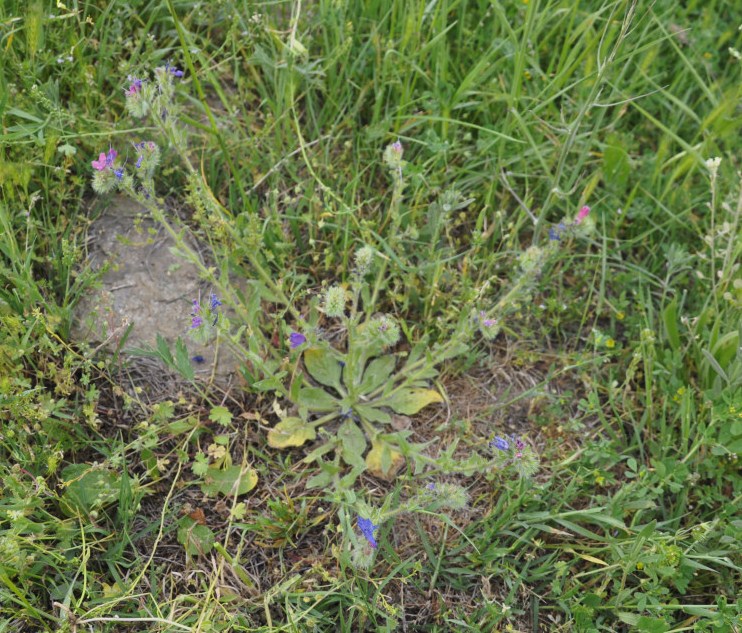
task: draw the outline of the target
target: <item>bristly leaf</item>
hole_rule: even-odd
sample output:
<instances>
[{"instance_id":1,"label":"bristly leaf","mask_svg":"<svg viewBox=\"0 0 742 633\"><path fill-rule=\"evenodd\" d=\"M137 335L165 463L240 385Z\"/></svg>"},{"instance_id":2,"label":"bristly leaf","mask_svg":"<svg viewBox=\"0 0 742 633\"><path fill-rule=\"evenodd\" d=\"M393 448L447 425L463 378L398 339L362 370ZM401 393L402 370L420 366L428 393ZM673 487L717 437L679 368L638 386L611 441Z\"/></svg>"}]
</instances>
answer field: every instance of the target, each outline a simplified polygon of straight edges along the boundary
<instances>
[{"instance_id":1,"label":"bristly leaf","mask_svg":"<svg viewBox=\"0 0 742 633\"><path fill-rule=\"evenodd\" d=\"M389 354L373 359L368 365L363 375L363 379L360 385L360 392L367 394L375 390L384 384L391 376L396 364L396 356Z\"/></svg>"},{"instance_id":2,"label":"bristly leaf","mask_svg":"<svg viewBox=\"0 0 742 633\"><path fill-rule=\"evenodd\" d=\"M186 346L182 339L179 337L176 342L175 347L176 350L175 365L179 373L188 380L195 380L195 375Z\"/></svg>"},{"instance_id":3,"label":"bristly leaf","mask_svg":"<svg viewBox=\"0 0 742 633\"><path fill-rule=\"evenodd\" d=\"M429 404L439 402L443 402L443 398L437 391L429 389L402 389L383 402L383 404L391 408L398 413L408 415L413 415Z\"/></svg>"},{"instance_id":4,"label":"bristly leaf","mask_svg":"<svg viewBox=\"0 0 742 633\"><path fill-rule=\"evenodd\" d=\"M366 438L362 430L351 420L346 420L337 431L337 435L342 445L342 458L349 465L363 468L364 462L363 457L367 444Z\"/></svg>"},{"instance_id":5,"label":"bristly leaf","mask_svg":"<svg viewBox=\"0 0 742 633\"><path fill-rule=\"evenodd\" d=\"M315 439L316 435L315 429L298 417L288 417L280 422L272 429L268 432L268 443L271 447L278 448L283 448L291 446L302 446L306 441Z\"/></svg>"},{"instance_id":6,"label":"bristly leaf","mask_svg":"<svg viewBox=\"0 0 742 633\"><path fill-rule=\"evenodd\" d=\"M341 364L332 352L328 350L319 348L311 348L304 352L303 357L305 366L309 374L316 380L322 384L328 386L335 387L339 386L342 368Z\"/></svg>"},{"instance_id":7,"label":"bristly leaf","mask_svg":"<svg viewBox=\"0 0 742 633\"><path fill-rule=\"evenodd\" d=\"M305 407L309 410L322 412L327 411L340 410L340 405L339 401L332 397L328 392L321 388L302 388L299 393L298 403L300 407Z\"/></svg>"}]
</instances>

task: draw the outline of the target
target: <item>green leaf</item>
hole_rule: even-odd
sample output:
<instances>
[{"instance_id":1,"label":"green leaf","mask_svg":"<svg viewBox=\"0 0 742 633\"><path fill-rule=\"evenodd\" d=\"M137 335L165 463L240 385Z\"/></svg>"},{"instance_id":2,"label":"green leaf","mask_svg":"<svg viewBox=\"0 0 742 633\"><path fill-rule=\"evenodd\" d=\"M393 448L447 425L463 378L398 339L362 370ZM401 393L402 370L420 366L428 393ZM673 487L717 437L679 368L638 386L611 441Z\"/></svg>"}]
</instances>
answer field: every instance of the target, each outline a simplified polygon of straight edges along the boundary
<instances>
[{"instance_id":1,"label":"green leaf","mask_svg":"<svg viewBox=\"0 0 742 633\"><path fill-rule=\"evenodd\" d=\"M391 423L391 416L386 412L378 408L371 405L355 405L354 409L358 415L365 420L371 422L375 422L383 424L387 424Z\"/></svg>"},{"instance_id":2,"label":"green leaf","mask_svg":"<svg viewBox=\"0 0 742 633\"><path fill-rule=\"evenodd\" d=\"M334 465L333 463L320 461L319 464L321 472L311 477L307 482L306 487L308 489L328 487L332 482L333 476L341 471L340 467Z\"/></svg>"},{"instance_id":3,"label":"green leaf","mask_svg":"<svg viewBox=\"0 0 742 633\"><path fill-rule=\"evenodd\" d=\"M603 155L603 172L606 182L610 185L620 189L624 189L628 180L630 173L630 165L628 155L623 146L621 138L614 134L608 137L606 146Z\"/></svg>"},{"instance_id":4,"label":"green leaf","mask_svg":"<svg viewBox=\"0 0 742 633\"><path fill-rule=\"evenodd\" d=\"M187 380L195 380L195 375L186 346L182 339L178 338L175 345L176 352L175 365L179 373Z\"/></svg>"},{"instance_id":5,"label":"green leaf","mask_svg":"<svg viewBox=\"0 0 742 633\"><path fill-rule=\"evenodd\" d=\"M221 406L217 406L212 408L209 415L209 419L220 424L224 426L228 426L231 422L232 418L232 413L225 407Z\"/></svg>"},{"instance_id":6,"label":"green leaf","mask_svg":"<svg viewBox=\"0 0 742 633\"><path fill-rule=\"evenodd\" d=\"M666 335L668 341L673 350L678 350L681 344L678 326L677 308L678 304L676 296L665 308L662 312L662 316Z\"/></svg>"},{"instance_id":7,"label":"green leaf","mask_svg":"<svg viewBox=\"0 0 742 633\"><path fill-rule=\"evenodd\" d=\"M201 486L202 491L207 495L214 496L221 494L225 496L240 495L247 493L256 486L258 479L256 471L247 465L244 469L239 466L234 465L224 469L210 467L205 476L205 481Z\"/></svg>"},{"instance_id":8,"label":"green leaf","mask_svg":"<svg viewBox=\"0 0 742 633\"><path fill-rule=\"evenodd\" d=\"M652 618L645 616L640 616L637 623L638 630L642 633L664 633L669 630L669 626L665 620L660 618Z\"/></svg>"},{"instance_id":9,"label":"green leaf","mask_svg":"<svg viewBox=\"0 0 742 633\"><path fill-rule=\"evenodd\" d=\"M72 464L63 469L61 473L62 481L66 484L64 492L60 500L60 507L67 516L74 517L80 514L86 515L93 510L109 505L118 499L119 487L119 480L114 474L106 470L96 469L86 464Z\"/></svg>"},{"instance_id":10,"label":"green leaf","mask_svg":"<svg viewBox=\"0 0 742 633\"><path fill-rule=\"evenodd\" d=\"M341 364L330 350L318 348L312 348L305 351L303 355L304 363L308 373L316 380L322 384L328 386L335 387L339 386L342 368Z\"/></svg>"},{"instance_id":11,"label":"green leaf","mask_svg":"<svg viewBox=\"0 0 742 633\"><path fill-rule=\"evenodd\" d=\"M437 391L429 389L402 389L389 398L382 403L391 408L398 413L408 415L413 415L429 404L437 402L443 402L443 398Z\"/></svg>"},{"instance_id":12,"label":"green leaf","mask_svg":"<svg viewBox=\"0 0 742 633\"><path fill-rule=\"evenodd\" d=\"M316 387L301 389L299 393L298 404L310 410L324 412L328 411L339 410L340 406L339 402L324 389Z\"/></svg>"},{"instance_id":13,"label":"green leaf","mask_svg":"<svg viewBox=\"0 0 742 633\"><path fill-rule=\"evenodd\" d=\"M178 542L183 545L188 555L195 556L208 554L213 548L215 541L214 533L206 526L198 523L186 515L179 523L179 527L177 533Z\"/></svg>"},{"instance_id":14,"label":"green leaf","mask_svg":"<svg viewBox=\"0 0 742 633\"><path fill-rule=\"evenodd\" d=\"M343 460L349 465L354 466L364 467L363 453L365 452L367 444L366 438L362 430L351 420L346 420L339 428L337 432L337 436L341 443Z\"/></svg>"},{"instance_id":15,"label":"green leaf","mask_svg":"<svg viewBox=\"0 0 742 633\"><path fill-rule=\"evenodd\" d=\"M279 390L282 384L281 380L288 373L284 371L274 376L255 382L250 386L253 390L262 392Z\"/></svg>"},{"instance_id":16,"label":"green leaf","mask_svg":"<svg viewBox=\"0 0 742 633\"><path fill-rule=\"evenodd\" d=\"M393 355L386 355L374 359L369 363L364 373L359 389L361 393L366 394L372 392L384 384L391 376L396 364L396 357Z\"/></svg>"},{"instance_id":17,"label":"green leaf","mask_svg":"<svg viewBox=\"0 0 742 633\"><path fill-rule=\"evenodd\" d=\"M167 342L164 337L163 337L158 333L156 336L156 340L157 350L159 354L162 359L169 367L175 367L174 361Z\"/></svg>"},{"instance_id":18,"label":"green leaf","mask_svg":"<svg viewBox=\"0 0 742 633\"><path fill-rule=\"evenodd\" d=\"M272 429L268 433L268 445L275 448L283 448L291 446L302 446L306 441L315 439L316 435L315 429L297 417L288 417L281 421Z\"/></svg>"}]
</instances>

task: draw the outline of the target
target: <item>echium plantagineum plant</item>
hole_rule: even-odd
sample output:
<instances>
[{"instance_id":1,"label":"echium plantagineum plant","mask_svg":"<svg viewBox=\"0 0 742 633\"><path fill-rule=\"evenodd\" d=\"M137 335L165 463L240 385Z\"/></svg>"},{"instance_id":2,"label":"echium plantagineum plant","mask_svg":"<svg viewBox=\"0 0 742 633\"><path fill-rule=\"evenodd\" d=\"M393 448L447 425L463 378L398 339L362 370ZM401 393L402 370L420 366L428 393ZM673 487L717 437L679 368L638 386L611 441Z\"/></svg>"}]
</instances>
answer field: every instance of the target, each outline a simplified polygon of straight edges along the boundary
<instances>
[{"instance_id":1,"label":"echium plantagineum plant","mask_svg":"<svg viewBox=\"0 0 742 633\"><path fill-rule=\"evenodd\" d=\"M148 117L182 161L188 173L189 199L202 223L229 243L251 247L243 249L253 276L245 303L240 301L230 285L225 266L219 269L206 266L199 255L184 241L184 229L172 226L155 191L154 173L161 160L161 147L152 140L138 139L123 156L111 146L93 161L93 187L98 194L119 190L140 203L172 235L180 255L195 265L215 290L206 300L193 300L188 335L203 343L220 336L244 362L243 373L253 391L273 392L276 396L274 409L281 419L268 434L268 443L275 448L296 447L321 437L304 461L319 463L319 472L308 481L309 488L330 486L347 492L364 469L390 478L408 456L414 461L416 474L435 460L424 455L425 444L410 444L411 430L393 430L394 415L412 415L444 398L433 386L440 364L465 352L479 337L495 339L507 314L527 298L543 266L564 235L586 229L589 208L583 207L572 224L564 221L554 229L545 248L532 246L519 257L520 269L509 288L494 305L485 308L487 284L472 299L445 341L431 344L426 338L400 346L407 324L391 315L375 311L386 270L373 246L364 244L355 252L353 269L347 285L334 285L310 303L306 318L286 295L260 255L261 234L245 236L235 228L234 216L220 203L189 160L184 127L180 124L175 82L184 77L183 71L169 65L154 70L154 77L130 76L124 89L127 111L136 118ZM497 455L488 463L512 468L523 477L533 473L537 460L532 449L514 438L500 438ZM403 146L398 140L387 147L384 157L394 183L392 216L398 215L404 184ZM333 346L323 337L319 321L333 321L342 328L342 345ZM285 345L274 345L270 339L279 319L285 336ZM233 308L238 327L234 328L221 309L223 300ZM260 310L263 300L279 306L279 313ZM368 523L361 522L365 536L375 533ZM352 468L342 477L344 463ZM517 450L503 459L513 445Z\"/></svg>"}]
</instances>

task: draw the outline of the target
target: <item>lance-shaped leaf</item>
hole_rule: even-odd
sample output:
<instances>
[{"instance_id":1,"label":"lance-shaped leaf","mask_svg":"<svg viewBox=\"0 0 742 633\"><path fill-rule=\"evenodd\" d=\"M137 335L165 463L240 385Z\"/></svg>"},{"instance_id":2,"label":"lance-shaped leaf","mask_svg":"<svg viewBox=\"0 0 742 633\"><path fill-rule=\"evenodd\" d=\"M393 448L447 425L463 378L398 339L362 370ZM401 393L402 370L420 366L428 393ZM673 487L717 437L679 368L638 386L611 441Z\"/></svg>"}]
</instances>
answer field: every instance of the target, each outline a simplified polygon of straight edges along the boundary
<instances>
[{"instance_id":1,"label":"lance-shaped leaf","mask_svg":"<svg viewBox=\"0 0 742 633\"><path fill-rule=\"evenodd\" d=\"M429 404L439 402L444 402L442 397L436 390L415 388L413 389L408 388L399 390L390 397L384 400L380 403L391 408L398 413L408 415L413 415Z\"/></svg>"},{"instance_id":2,"label":"lance-shaped leaf","mask_svg":"<svg viewBox=\"0 0 742 633\"><path fill-rule=\"evenodd\" d=\"M374 359L369 363L364 373L362 382L359 389L361 393L367 394L375 390L384 384L390 377L396 365L396 358L392 355L386 355Z\"/></svg>"},{"instance_id":3,"label":"lance-shaped leaf","mask_svg":"<svg viewBox=\"0 0 742 633\"><path fill-rule=\"evenodd\" d=\"M289 417L279 422L268 434L268 443L271 447L278 448L283 448L291 446L302 446L306 441L315 439L316 435L315 429L298 417Z\"/></svg>"},{"instance_id":4,"label":"lance-shaped leaf","mask_svg":"<svg viewBox=\"0 0 742 633\"><path fill-rule=\"evenodd\" d=\"M404 463L404 457L386 442L381 441L372 443L372 448L367 455L365 460L368 471L373 475L384 479L391 480Z\"/></svg>"},{"instance_id":5,"label":"lance-shaped leaf","mask_svg":"<svg viewBox=\"0 0 742 633\"><path fill-rule=\"evenodd\" d=\"M335 387L339 386L342 369L341 363L332 352L326 349L316 348L312 348L305 351L303 357L305 366L309 374L316 380L322 384L328 386Z\"/></svg>"},{"instance_id":6,"label":"lance-shaped leaf","mask_svg":"<svg viewBox=\"0 0 742 633\"><path fill-rule=\"evenodd\" d=\"M304 388L299 391L298 398L298 403L300 407L304 407L309 410L322 412L340 410L340 402L323 389L315 387Z\"/></svg>"},{"instance_id":7,"label":"lance-shaped leaf","mask_svg":"<svg viewBox=\"0 0 742 633\"><path fill-rule=\"evenodd\" d=\"M342 456L344 461L351 466L358 466L363 467L363 457L367 444L366 438L362 430L351 420L346 420L339 428L337 432L337 436L341 443L342 447Z\"/></svg>"}]
</instances>

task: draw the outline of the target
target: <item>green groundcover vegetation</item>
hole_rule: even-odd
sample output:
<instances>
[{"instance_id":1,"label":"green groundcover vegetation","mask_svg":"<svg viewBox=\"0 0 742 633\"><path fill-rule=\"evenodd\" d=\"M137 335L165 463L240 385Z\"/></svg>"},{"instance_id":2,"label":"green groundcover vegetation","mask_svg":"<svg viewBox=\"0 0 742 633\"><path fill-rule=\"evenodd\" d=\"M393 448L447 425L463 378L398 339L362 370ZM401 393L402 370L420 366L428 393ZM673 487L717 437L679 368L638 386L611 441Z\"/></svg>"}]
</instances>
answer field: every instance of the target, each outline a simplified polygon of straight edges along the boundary
<instances>
[{"instance_id":1,"label":"green groundcover vegetation","mask_svg":"<svg viewBox=\"0 0 742 633\"><path fill-rule=\"evenodd\" d=\"M731 633L742 630L742 477L741 173L742 8L731 0L269 0L2 0L0 15L0 632L614 631ZM207 292L182 299L182 337L134 351L113 331L114 346L72 336L75 306L103 282L88 263L90 222L123 195L173 239L175 255L198 269ZM236 354L241 373L229 386L194 378L201 358L188 352L193 341Z\"/></svg>"}]
</instances>

